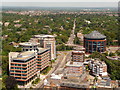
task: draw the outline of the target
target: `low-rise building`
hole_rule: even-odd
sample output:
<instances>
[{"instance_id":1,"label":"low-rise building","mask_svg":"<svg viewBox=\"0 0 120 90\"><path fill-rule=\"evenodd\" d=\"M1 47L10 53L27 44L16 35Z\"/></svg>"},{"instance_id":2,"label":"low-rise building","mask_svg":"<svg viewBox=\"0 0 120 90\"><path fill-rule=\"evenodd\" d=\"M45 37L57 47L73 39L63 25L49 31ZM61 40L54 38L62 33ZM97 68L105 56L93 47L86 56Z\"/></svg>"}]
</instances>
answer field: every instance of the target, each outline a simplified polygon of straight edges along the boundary
<instances>
[{"instance_id":1,"label":"low-rise building","mask_svg":"<svg viewBox=\"0 0 120 90\"><path fill-rule=\"evenodd\" d=\"M85 51L73 51L72 54L72 61L75 62L84 62Z\"/></svg>"},{"instance_id":2,"label":"low-rise building","mask_svg":"<svg viewBox=\"0 0 120 90\"><path fill-rule=\"evenodd\" d=\"M16 24L13 26L18 28L22 26L22 24Z\"/></svg>"},{"instance_id":3,"label":"low-rise building","mask_svg":"<svg viewBox=\"0 0 120 90\"><path fill-rule=\"evenodd\" d=\"M112 88L111 83L110 81L112 80L100 80L99 82L98 80L97 87L100 88Z\"/></svg>"},{"instance_id":4,"label":"low-rise building","mask_svg":"<svg viewBox=\"0 0 120 90\"><path fill-rule=\"evenodd\" d=\"M83 73L84 69L83 63L79 62L75 62L71 61L72 62L68 62L65 67L65 74L77 74L81 75Z\"/></svg>"},{"instance_id":5,"label":"low-rise building","mask_svg":"<svg viewBox=\"0 0 120 90\"><path fill-rule=\"evenodd\" d=\"M69 61L66 65L65 69L64 70L64 74L61 80L60 85L62 87L78 88L89 88L89 82L87 80L85 70L83 65L84 64L80 62L76 62L70 63Z\"/></svg>"},{"instance_id":6,"label":"low-rise building","mask_svg":"<svg viewBox=\"0 0 120 90\"><path fill-rule=\"evenodd\" d=\"M85 69L83 63L79 62L74 62L70 61L72 62L68 62L65 67L64 70L63 80L61 81L67 81L80 82L85 79L86 75L85 73Z\"/></svg>"},{"instance_id":7,"label":"low-rise building","mask_svg":"<svg viewBox=\"0 0 120 90\"><path fill-rule=\"evenodd\" d=\"M107 72L107 64L106 66L105 62L95 59L96 60L92 60L90 63L90 68L93 75L97 76L101 75L99 76L107 76L108 75Z\"/></svg>"},{"instance_id":8,"label":"low-rise building","mask_svg":"<svg viewBox=\"0 0 120 90\"><path fill-rule=\"evenodd\" d=\"M10 23L11 22L6 22L5 21L4 26L8 26Z\"/></svg>"},{"instance_id":9,"label":"low-rise building","mask_svg":"<svg viewBox=\"0 0 120 90\"><path fill-rule=\"evenodd\" d=\"M81 39L79 40L83 42L83 38L85 36L81 33L77 33L77 37Z\"/></svg>"},{"instance_id":10,"label":"low-rise building","mask_svg":"<svg viewBox=\"0 0 120 90\"><path fill-rule=\"evenodd\" d=\"M111 56L106 56L108 59L113 60L120 60L120 57L119 56L115 56L109 57Z\"/></svg>"},{"instance_id":11,"label":"low-rise building","mask_svg":"<svg viewBox=\"0 0 120 90\"><path fill-rule=\"evenodd\" d=\"M31 51L28 51L24 52L20 52L22 53L14 52L10 52L9 55L9 75L15 77L16 81L17 79L18 84L23 85L27 84L29 82L37 76L38 72L37 65L37 61L36 52Z\"/></svg>"}]
</instances>

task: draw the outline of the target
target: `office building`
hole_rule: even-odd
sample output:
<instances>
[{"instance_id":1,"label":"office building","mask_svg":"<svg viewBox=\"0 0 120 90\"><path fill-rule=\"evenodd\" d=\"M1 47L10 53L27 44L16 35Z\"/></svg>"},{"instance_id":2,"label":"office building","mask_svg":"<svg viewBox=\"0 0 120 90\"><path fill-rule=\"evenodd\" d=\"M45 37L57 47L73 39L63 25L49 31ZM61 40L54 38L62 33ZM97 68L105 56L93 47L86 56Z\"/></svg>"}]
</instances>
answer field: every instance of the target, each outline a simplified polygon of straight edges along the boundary
<instances>
[{"instance_id":1,"label":"office building","mask_svg":"<svg viewBox=\"0 0 120 90\"><path fill-rule=\"evenodd\" d=\"M75 62L84 62L85 51L73 51L72 54L72 61Z\"/></svg>"},{"instance_id":2,"label":"office building","mask_svg":"<svg viewBox=\"0 0 120 90\"><path fill-rule=\"evenodd\" d=\"M47 67L48 67L51 59L50 56L50 49L40 48L38 48L37 57L38 68L37 66L38 70L42 71L43 70Z\"/></svg>"},{"instance_id":3,"label":"office building","mask_svg":"<svg viewBox=\"0 0 120 90\"><path fill-rule=\"evenodd\" d=\"M22 53L14 52L10 52L9 55L9 72L10 76L16 77L15 78L17 81L19 85L25 85L31 81L33 79L39 74L38 72L37 65L37 61L36 52L32 51L28 51L24 52L20 52Z\"/></svg>"},{"instance_id":4,"label":"office building","mask_svg":"<svg viewBox=\"0 0 120 90\"><path fill-rule=\"evenodd\" d=\"M56 45L55 36L51 35L34 35L33 38L37 38L38 39L38 43L41 44L38 46L45 48L49 48L51 53L51 59L55 59L56 57Z\"/></svg>"},{"instance_id":5,"label":"office building","mask_svg":"<svg viewBox=\"0 0 120 90\"><path fill-rule=\"evenodd\" d=\"M84 37L84 46L86 53L90 53L98 51L96 52L102 52L106 51L106 37L107 36L103 35L97 31L93 31L89 34L86 34Z\"/></svg>"},{"instance_id":6,"label":"office building","mask_svg":"<svg viewBox=\"0 0 120 90\"><path fill-rule=\"evenodd\" d=\"M38 47L39 43L35 42L34 43L32 42L22 42L24 43L20 43L18 44L22 47L22 51L36 51Z\"/></svg>"}]
</instances>

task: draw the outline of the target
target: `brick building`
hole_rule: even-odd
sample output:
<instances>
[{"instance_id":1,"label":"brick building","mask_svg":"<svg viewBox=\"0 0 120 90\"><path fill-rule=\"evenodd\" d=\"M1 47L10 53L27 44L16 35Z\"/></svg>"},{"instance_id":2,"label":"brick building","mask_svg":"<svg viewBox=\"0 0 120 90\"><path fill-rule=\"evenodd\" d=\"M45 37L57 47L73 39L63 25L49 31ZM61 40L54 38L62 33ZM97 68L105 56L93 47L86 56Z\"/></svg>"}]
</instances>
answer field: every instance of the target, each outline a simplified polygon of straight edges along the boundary
<instances>
[{"instance_id":1,"label":"brick building","mask_svg":"<svg viewBox=\"0 0 120 90\"><path fill-rule=\"evenodd\" d=\"M84 62L85 51L73 51L72 54L72 61L75 62Z\"/></svg>"}]
</instances>

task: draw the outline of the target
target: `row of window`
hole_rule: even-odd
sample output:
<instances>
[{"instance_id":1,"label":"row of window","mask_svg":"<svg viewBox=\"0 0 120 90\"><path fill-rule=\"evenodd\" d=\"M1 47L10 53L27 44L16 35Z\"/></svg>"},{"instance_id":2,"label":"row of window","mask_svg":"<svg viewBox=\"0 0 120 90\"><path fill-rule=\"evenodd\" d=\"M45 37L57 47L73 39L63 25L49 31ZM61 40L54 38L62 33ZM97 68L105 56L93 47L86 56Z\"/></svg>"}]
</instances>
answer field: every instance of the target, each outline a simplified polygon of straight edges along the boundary
<instances>
[{"instance_id":1,"label":"row of window","mask_svg":"<svg viewBox=\"0 0 120 90\"><path fill-rule=\"evenodd\" d=\"M27 78L15 77L15 79L21 79L26 80Z\"/></svg>"},{"instance_id":2,"label":"row of window","mask_svg":"<svg viewBox=\"0 0 120 90\"><path fill-rule=\"evenodd\" d=\"M27 71L18 71L12 70L9 72L21 73L27 73Z\"/></svg>"},{"instance_id":3,"label":"row of window","mask_svg":"<svg viewBox=\"0 0 120 90\"><path fill-rule=\"evenodd\" d=\"M28 68L24 68L16 67L11 67L11 69L17 69L22 70L26 70Z\"/></svg>"},{"instance_id":4,"label":"row of window","mask_svg":"<svg viewBox=\"0 0 120 90\"><path fill-rule=\"evenodd\" d=\"M34 50L35 51L37 49L23 49L23 51L30 51Z\"/></svg>"}]
</instances>

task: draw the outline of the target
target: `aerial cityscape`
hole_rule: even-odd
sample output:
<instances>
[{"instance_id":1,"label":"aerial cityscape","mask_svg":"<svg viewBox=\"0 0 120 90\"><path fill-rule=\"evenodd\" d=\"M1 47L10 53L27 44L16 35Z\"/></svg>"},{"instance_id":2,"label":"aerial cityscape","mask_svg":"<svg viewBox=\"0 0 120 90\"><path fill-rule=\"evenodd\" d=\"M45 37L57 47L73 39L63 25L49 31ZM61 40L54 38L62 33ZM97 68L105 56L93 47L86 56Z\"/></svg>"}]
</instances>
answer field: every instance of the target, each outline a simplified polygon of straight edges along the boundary
<instances>
[{"instance_id":1,"label":"aerial cityscape","mask_svg":"<svg viewBox=\"0 0 120 90\"><path fill-rule=\"evenodd\" d=\"M119 8L114 6L110 7L111 3L105 3L106 7L90 7L88 4L88 7L84 6L85 7L52 7L24 6L26 7L20 6L6 6L4 2L2 9L0 18L1 34L1 50L0 73L0 84L1 82L0 89L3 90L18 90L27 88L32 89L37 89L42 90L40 89L61 90L89 90L99 88L106 88L112 90L112 89L119 90L120 88L120 30L119 26L120 21L119 12Z\"/></svg>"}]
</instances>

